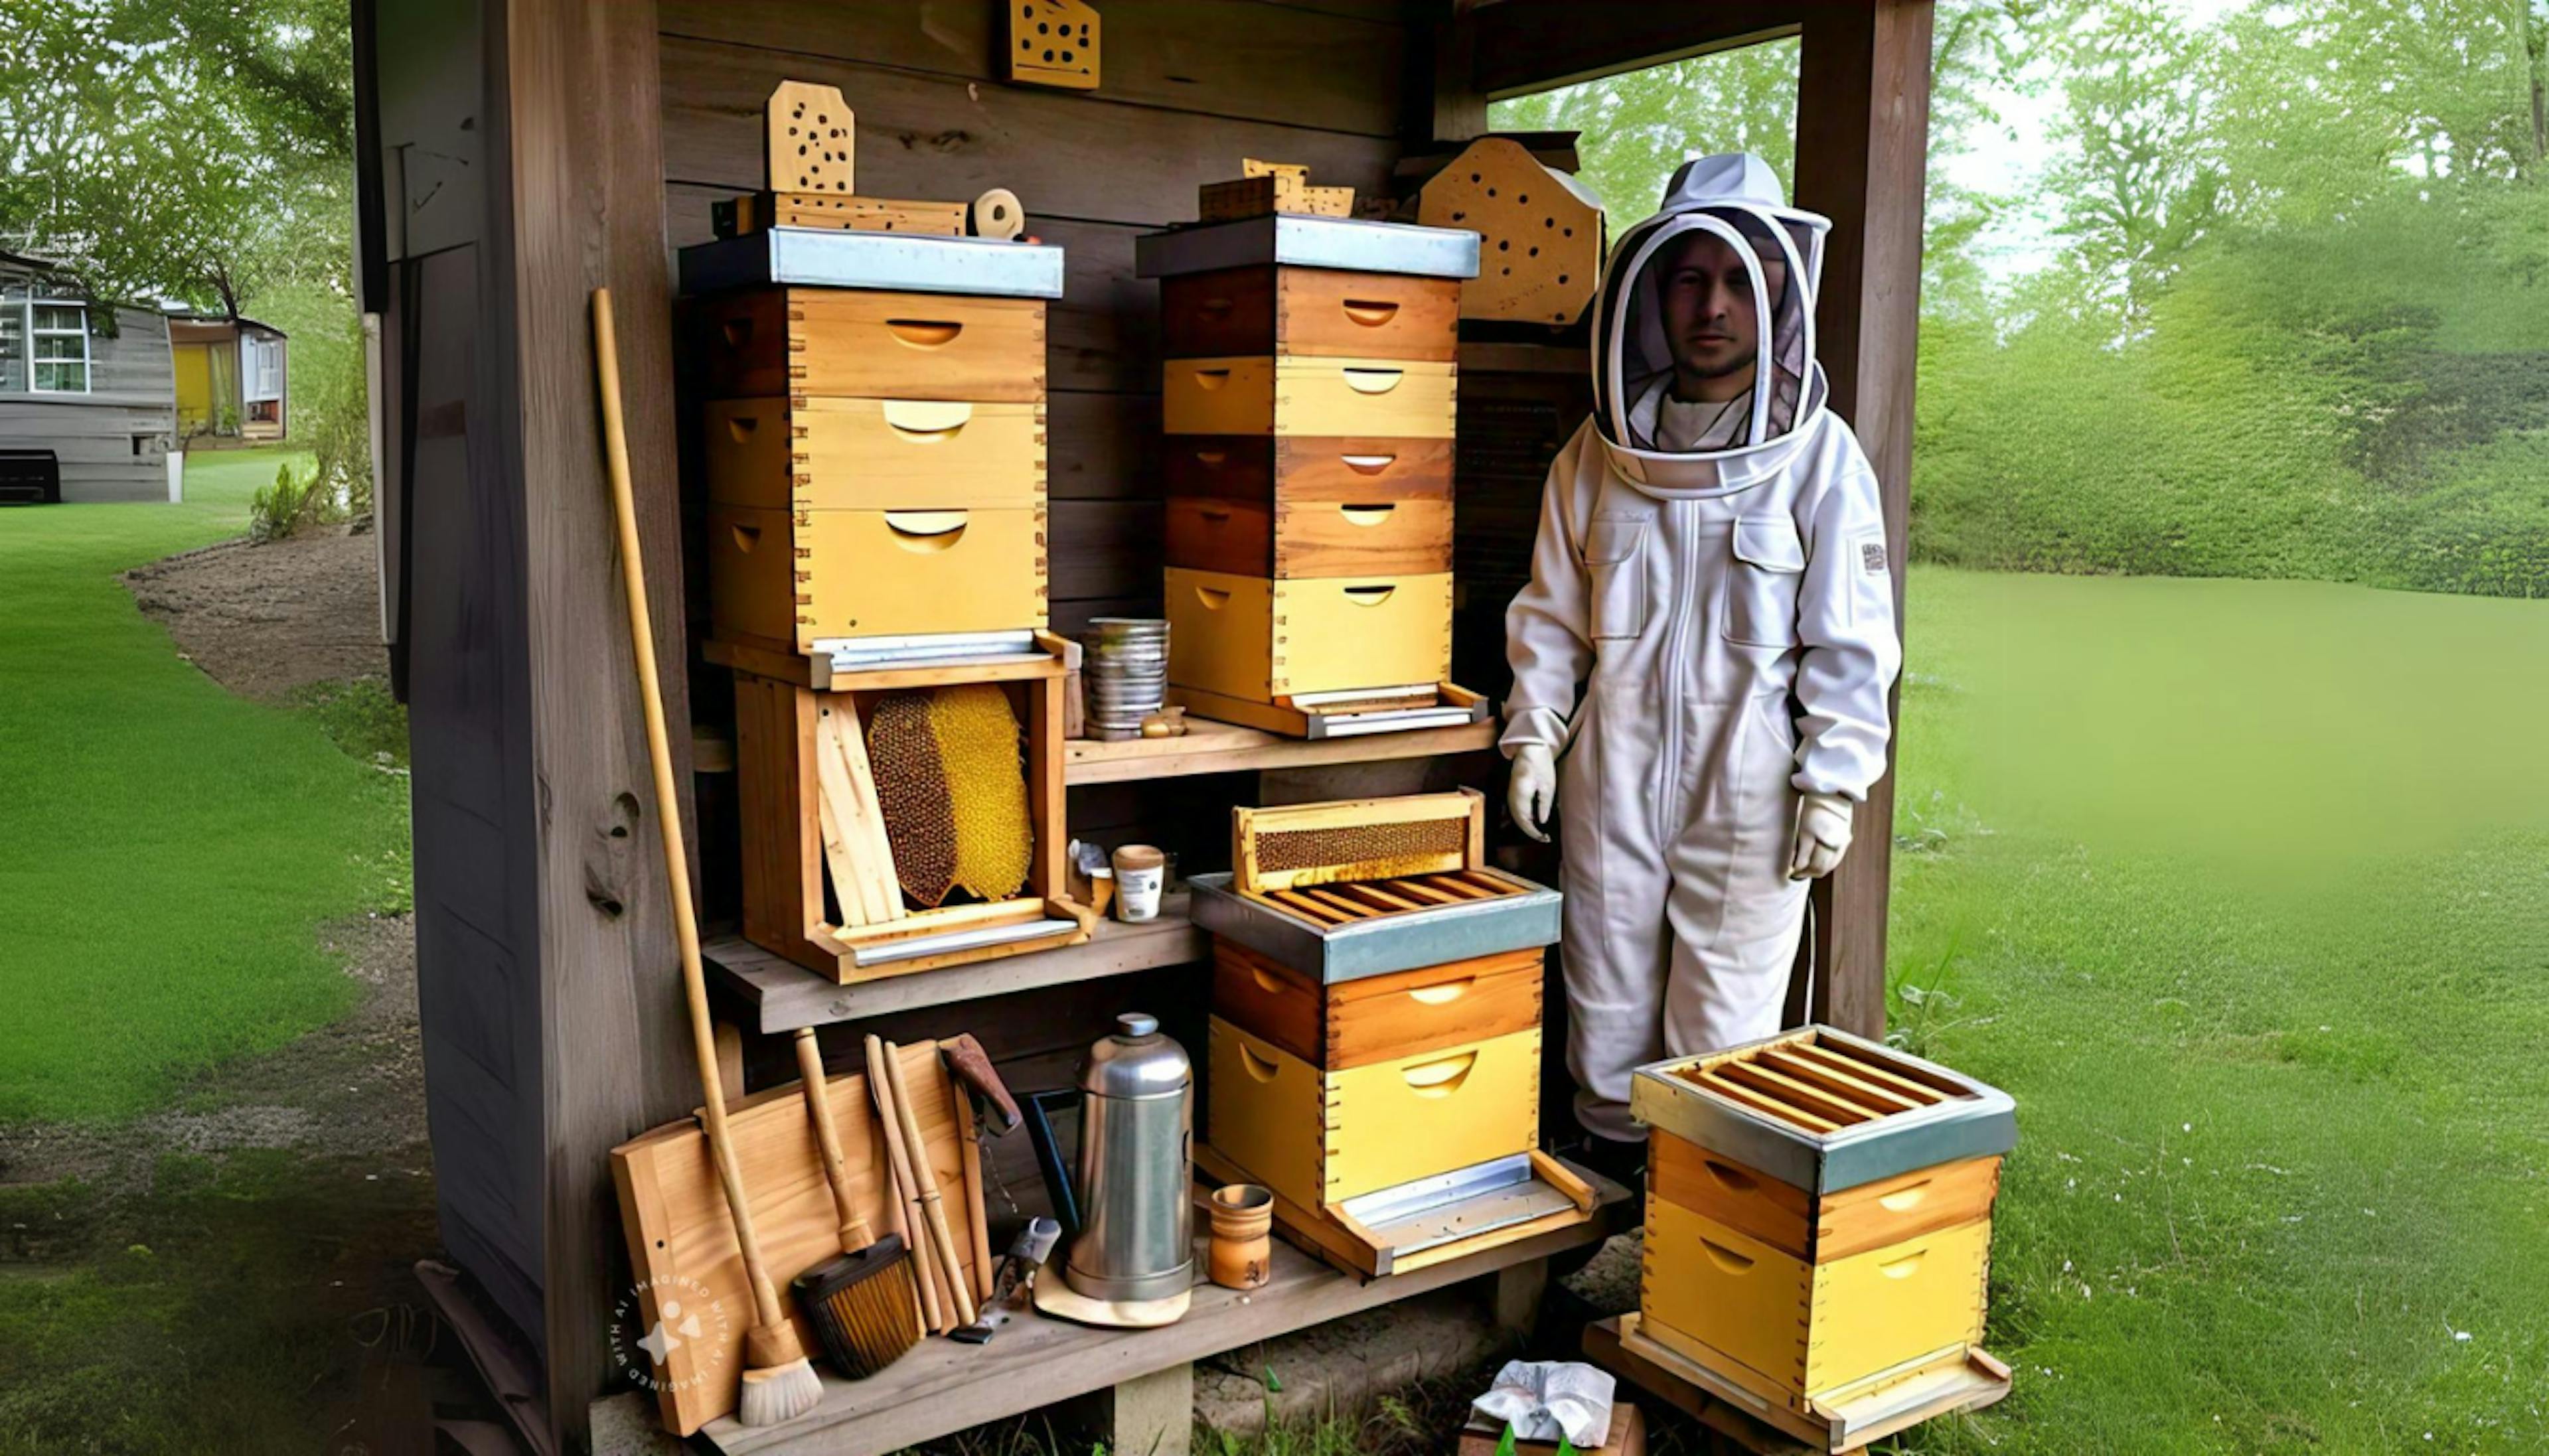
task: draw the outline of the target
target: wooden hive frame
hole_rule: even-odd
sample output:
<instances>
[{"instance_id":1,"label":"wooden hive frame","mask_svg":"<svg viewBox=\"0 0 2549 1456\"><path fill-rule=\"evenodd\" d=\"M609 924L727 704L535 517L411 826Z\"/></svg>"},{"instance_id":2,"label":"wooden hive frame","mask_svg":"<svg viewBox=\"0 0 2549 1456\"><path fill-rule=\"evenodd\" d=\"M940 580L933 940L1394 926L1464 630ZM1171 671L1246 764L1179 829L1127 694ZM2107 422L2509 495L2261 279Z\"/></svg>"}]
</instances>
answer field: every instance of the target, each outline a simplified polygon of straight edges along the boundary
<instances>
[{"instance_id":1,"label":"wooden hive frame","mask_svg":"<svg viewBox=\"0 0 2549 1456\"><path fill-rule=\"evenodd\" d=\"M1459 871L1476 870L1484 865L1484 797L1473 789L1449 793L1333 801L1267 808L1236 807L1233 811L1233 889L1262 896L1308 886L1419 876L1450 876L1451 881L1411 897L1438 904L1472 898L1497 887L1490 883L1470 884ZM1332 910L1357 915L1421 908L1418 904L1369 903L1364 897L1340 897Z\"/></svg>"},{"instance_id":2,"label":"wooden hive frame","mask_svg":"<svg viewBox=\"0 0 2549 1456\"><path fill-rule=\"evenodd\" d=\"M1976 1095L1973 1091L1914 1063L1823 1037L1815 1028L1806 1028L1774 1041L1704 1056L1674 1071L1673 1076L1727 1102L1818 1136Z\"/></svg>"},{"instance_id":3,"label":"wooden hive frame","mask_svg":"<svg viewBox=\"0 0 2549 1456\"><path fill-rule=\"evenodd\" d=\"M726 643L708 643L708 659L735 669L738 791L741 807L744 936L753 943L847 984L1084 943L1094 928L1096 914L1070 897L1066 871L1063 692L1070 642L1038 632L1036 653L990 663L831 674L827 663ZM824 714L846 710L862 722L874 699L889 691L994 682L1006 690L1026 735L1025 776L1034 841L1026 884L1010 898L909 910L887 919L865 914L857 907L876 901L849 841L860 832L852 817L834 812L840 795L824 791ZM861 964L861 958L914 938L1016 927L1046 920L1072 920L1076 931Z\"/></svg>"}]
</instances>

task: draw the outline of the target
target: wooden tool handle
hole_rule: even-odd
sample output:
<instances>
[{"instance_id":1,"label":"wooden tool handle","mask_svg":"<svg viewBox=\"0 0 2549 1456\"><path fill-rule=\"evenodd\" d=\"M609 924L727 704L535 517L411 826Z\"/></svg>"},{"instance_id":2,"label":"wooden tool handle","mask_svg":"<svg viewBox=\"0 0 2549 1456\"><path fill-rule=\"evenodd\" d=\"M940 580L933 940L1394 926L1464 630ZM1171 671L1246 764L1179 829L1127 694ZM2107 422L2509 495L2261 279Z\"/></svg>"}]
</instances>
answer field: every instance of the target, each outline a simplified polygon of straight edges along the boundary
<instances>
[{"instance_id":1,"label":"wooden tool handle","mask_svg":"<svg viewBox=\"0 0 2549 1456\"><path fill-rule=\"evenodd\" d=\"M928 1230L939 1254L955 1309L955 1323L970 1324L976 1317L976 1305L964 1277L964 1260L953 1237L934 1173L901 1071L898 1048L889 1042L886 1046L887 1074L893 1085L895 1106L902 1124L904 1138L910 1149Z\"/></svg>"},{"instance_id":2,"label":"wooden tool handle","mask_svg":"<svg viewBox=\"0 0 2549 1456\"><path fill-rule=\"evenodd\" d=\"M738 1163L732 1148L702 961L670 748L663 710L627 452L611 295L607 288L594 291L592 305L608 472L613 498L631 643L641 692L644 726L656 799L656 817L669 887L696 1059L704 1095L704 1122L751 1289L758 1327L783 1325L787 1318L764 1264Z\"/></svg>"},{"instance_id":3,"label":"wooden tool handle","mask_svg":"<svg viewBox=\"0 0 2549 1456\"><path fill-rule=\"evenodd\" d=\"M828 1097L827 1078L815 1031L811 1027L799 1029L795 1037L802 1083L825 1171L832 1193L840 1228L840 1242L843 1253L855 1252L869 1241L865 1236L853 1241L853 1227L865 1228L856 1215L855 1195Z\"/></svg>"},{"instance_id":4,"label":"wooden tool handle","mask_svg":"<svg viewBox=\"0 0 2549 1456\"><path fill-rule=\"evenodd\" d=\"M995 1115L993 1119L995 1137L1015 1130L1023 1119L1020 1111L984 1049L970 1032L940 1041L939 1047L954 1079L987 1102Z\"/></svg>"},{"instance_id":5,"label":"wooden tool handle","mask_svg":"<svg viewBox=\"0 0 2549 1456\"><path fill-rule=\"evenodd\" d=\"M877 1107L899 1202L908 1206L904 1217L908 1229L906 1240L911 1250L925 1325L932 1333L943 1333L948 1327L932 1276L933 1253L918 1203L918 1188L896 1109L887 1053L880 1038L870 1034L864 1039L871 1096Z\"/></svg>"}]
</instances>

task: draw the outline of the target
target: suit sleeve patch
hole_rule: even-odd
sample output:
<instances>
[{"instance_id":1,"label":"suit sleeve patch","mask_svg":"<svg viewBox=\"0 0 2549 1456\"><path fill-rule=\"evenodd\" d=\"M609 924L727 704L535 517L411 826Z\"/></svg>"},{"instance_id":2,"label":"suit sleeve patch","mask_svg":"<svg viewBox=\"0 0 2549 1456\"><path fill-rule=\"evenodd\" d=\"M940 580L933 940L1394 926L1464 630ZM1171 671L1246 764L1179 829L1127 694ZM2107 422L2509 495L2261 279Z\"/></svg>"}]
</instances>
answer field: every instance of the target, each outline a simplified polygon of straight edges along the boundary
<instances>
[{"instance_id":1,"label":"suit sleeve patch","mask_svg":"<svg viewBox=\"0 0 2549 1456\"><path fill-rule=\"evenodd\" d=\"M1887 574L1888 566L1886 546L1881 539L1864 539L1858 544L1863 573L1870 576L1882 576Z\"/></svg>"}]
</instances>

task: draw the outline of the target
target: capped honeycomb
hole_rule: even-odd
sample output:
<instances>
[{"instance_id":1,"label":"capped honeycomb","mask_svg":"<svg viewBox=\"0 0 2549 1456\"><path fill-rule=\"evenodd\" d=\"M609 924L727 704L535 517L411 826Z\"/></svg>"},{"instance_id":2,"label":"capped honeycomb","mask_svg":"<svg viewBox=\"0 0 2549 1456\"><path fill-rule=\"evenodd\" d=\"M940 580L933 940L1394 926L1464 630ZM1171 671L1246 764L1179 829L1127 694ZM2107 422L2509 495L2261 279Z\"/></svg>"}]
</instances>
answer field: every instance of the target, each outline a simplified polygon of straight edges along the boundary
<instances>
[{"instance_id":1,"label":"capped honeycomb","mask_svg":"<svg viewBox=\"0 0 2549 1456\"><path fill-rule=\"evenodd\" d=\"M956 822L949 776L933 725L931 692L898 691L883 694L870 711L868 747L878 799L899 883L905 895L921 906L935 907L944 900L955 882L958 856Z\"/></svg>"},{"instance_id":2,"label":"capped honeycomb","mask_svg":"<svg viewBox=\"0 0 2549 1456\"><path fill-rule=\"evenodd\" d=\"M1333 865L1383 865L1403 860L1463 855L1466 842L1467 820L1447 818L1368 825L1268 832L1258 835L1256 858L1260 870L1298 870ZM1390 872L1383 868L1373 871L1373 878Z\"/></svg>"}]
</instances>

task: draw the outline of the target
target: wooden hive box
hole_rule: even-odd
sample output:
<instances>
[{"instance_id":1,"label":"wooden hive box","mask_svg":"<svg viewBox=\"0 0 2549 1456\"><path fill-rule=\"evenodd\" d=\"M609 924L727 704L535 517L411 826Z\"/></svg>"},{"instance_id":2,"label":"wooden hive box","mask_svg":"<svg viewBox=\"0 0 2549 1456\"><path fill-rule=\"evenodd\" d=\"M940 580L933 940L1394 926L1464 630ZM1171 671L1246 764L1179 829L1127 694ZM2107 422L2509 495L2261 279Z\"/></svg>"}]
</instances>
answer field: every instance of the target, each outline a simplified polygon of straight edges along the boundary
<instances>
[{"instance_id":1,"label":"wooden hive box","mask_svg":"<svg viewBox=\"0 0 2549 1456\"><path fill-rule=\"evenodd\" d=\"M1813 1027L1706 1056L1675 1058L1637 1069L1631 1111L1652 1130L1640 1315L1644 1335L1791 1417L1818 1422L1911 1374L1970 1380L1976 1400L1995 1399L2007 1382L1981 1354L1992 1210L2001 1157L2015 1142L2015 1112L2008 1096L1940 1066L1828 1028Z\"/></svg>"},{"instance_id":2,"label":"wooden hive box","mask_svg":"<svg viewBox=\"0 0 2549 1456\"><path fill-rule=\"evenodd\" d=\"M1575 177L1548 168L1514 139L1490 136L1473 142L1422 186L1417 218L1423 226L1475 230L1481 238L1479 273L1462 292L1460 316L1465 318L1528 321L1561 326L1580 318L1598 286L1604 251L1604 213L1599 199Z\"/></svg>"},{"instance_id":3,"label":"wooden hive box","mask_svg":"<svg viewBox=\"0 0 2549 1456\"><path fill-rule=\"evenodd\" d=\"M711 641L708 660L734 668L744 936L756 944L846 984L1084 942L1094 926L1095 914L1072 899L1067 886L1062 687L1070 643L1039 633L1034 651L963 665L831 673L826 660L786 656L743 645ZM1024 774L1033 840L1024 887L1006 898L876 914L880 895L898 903L888 863L885 891L877 890L876 840L861 841L861 795L854 780L864 757L845 753L840 734L861 734L877 699L888 692L980 682L1000 684L1024 730Z\"/></svg>"}]
</instances>

